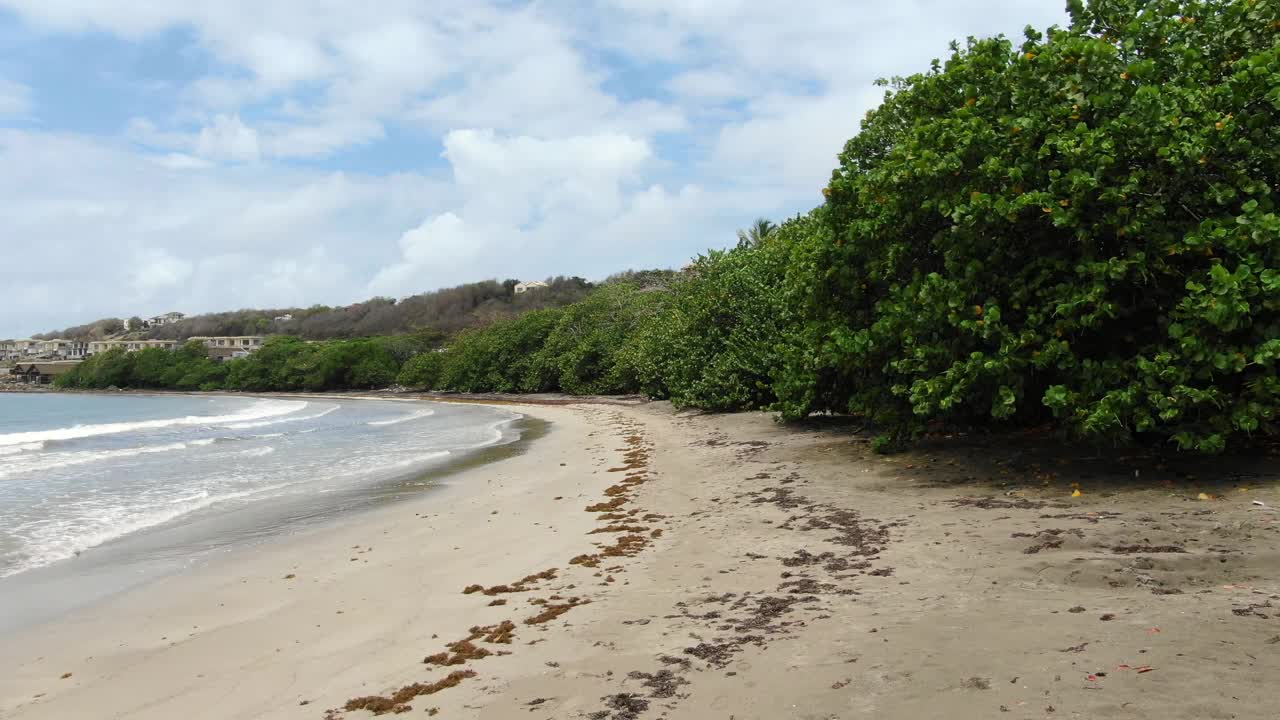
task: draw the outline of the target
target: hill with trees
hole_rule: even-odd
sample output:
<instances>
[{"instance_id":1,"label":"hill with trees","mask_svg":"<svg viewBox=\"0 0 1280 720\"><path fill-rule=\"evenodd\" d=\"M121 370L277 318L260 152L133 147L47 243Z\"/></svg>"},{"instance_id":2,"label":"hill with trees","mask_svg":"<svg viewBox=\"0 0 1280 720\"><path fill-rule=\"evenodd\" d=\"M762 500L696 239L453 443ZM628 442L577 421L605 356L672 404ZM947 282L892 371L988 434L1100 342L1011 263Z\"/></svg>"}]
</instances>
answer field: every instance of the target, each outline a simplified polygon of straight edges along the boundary
<instances>
[{"instance_id":1,"label":"hill with trees","mask_svg":"<svg viewBox=\"0 0 1280 720\"><path fill-rule=\"evenodd\" d=\"M318 305L307 308L246 309L197 315L155 328L139 329L140 321L134 317L130 336L142 339L184 340L191 337L288 334L307 339L331 339L412 333L435 332L442 340L461 330L542 308L568 305L585 297L594 285L579 277L557 277L547 280L547 287L521 294L513 292L518 280L475 282L398 299L381 297L350 305L334 307ZM37 335L36 338L98 339L123 333L123 322L118 319L106 319L89 324ZM290 315L290 320L275 320Z\"/></svg>"}]
</instances>

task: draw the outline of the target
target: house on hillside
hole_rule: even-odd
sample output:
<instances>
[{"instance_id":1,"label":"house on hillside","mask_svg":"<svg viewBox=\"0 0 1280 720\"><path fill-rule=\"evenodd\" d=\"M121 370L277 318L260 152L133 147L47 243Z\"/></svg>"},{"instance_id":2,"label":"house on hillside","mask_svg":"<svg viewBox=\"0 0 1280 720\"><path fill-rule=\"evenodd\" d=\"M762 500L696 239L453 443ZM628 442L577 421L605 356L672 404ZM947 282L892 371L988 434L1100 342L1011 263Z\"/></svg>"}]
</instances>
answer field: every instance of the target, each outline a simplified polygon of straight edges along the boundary
<instances>
[{"instance_id":1,"label":"house on hillside","mask_svg":"<svg viewBox=\"0 0 1280 720\"><path fill-rule=\"evenodd\" d=\"M179 342L171 340L101 340L103 341L89 341L86 356L91 356L117 348L123 349L127 352L135 352L143 349L158 348L171 350L177 347Z\"/></svg>"},{"instance_id":2,"label":"house on hillside","mask_svg":"<svg viewBox=\"0 0 1280 720\"><path fill-rule=\"evenodd\" d=\"M37 341L37 346L36 358L48 360L82 360L88 353L88 342L80 340L52 339L48 340Z\"/></svg>"},{"instance_id":3,"label":"house on hillside","mask_svg":"<svg viewBox=\"0 0 1280 720\"><path fill-rule=\"evenodd\" d=\"M185 318L185 314L178 312L171 312L153 317L143 322L144 327L149 328L159 327L179 322Z\"/></svg>"},{"instance_id":4,"label":"house on hillside","mask_svg":"<svg viewBox=\"0 0 1280 720\"><path fill-rule=\"evenodd\" d=\"M202 336L189 338L189 341L198 341L205 345L210 358L220 362L227 359L245 357L261 348L265 339L263 336L228 336L212 337Z\"/></svg>"},{"instance_id":5,"label":"house on hillside","mask_svg":"<svg viewBox=\"0 0 1280 720\"><path fill-rule=\"evenodd\" d=\"M291 314L282 314L284 315L277 316L272 319L276 322L288 322L293 320L294 316Z\"/></svg>"},{"instance_id":6,"label":"house on hillside","mask_svg":"<svg viewBox=\"0 0 1280 720\"><path fill-rule=\"evenodd\" d=\"M546 282L534 280L535 281L524 281L517 283L514 287L514 294L523 294L531 290L540 289L544 289L549 286Z\"/></svg>"},{"instance_id":7,"label":"house on hillside","mask_svg":"<svg viewBox=\"0 0 1280 720\"><path fill-rule=\"evenodd\" d=\"M7 340L0 341L0 361L28 361L37 359L41 354L44 341L27 339Z\"/></svg>"}]
</instances>

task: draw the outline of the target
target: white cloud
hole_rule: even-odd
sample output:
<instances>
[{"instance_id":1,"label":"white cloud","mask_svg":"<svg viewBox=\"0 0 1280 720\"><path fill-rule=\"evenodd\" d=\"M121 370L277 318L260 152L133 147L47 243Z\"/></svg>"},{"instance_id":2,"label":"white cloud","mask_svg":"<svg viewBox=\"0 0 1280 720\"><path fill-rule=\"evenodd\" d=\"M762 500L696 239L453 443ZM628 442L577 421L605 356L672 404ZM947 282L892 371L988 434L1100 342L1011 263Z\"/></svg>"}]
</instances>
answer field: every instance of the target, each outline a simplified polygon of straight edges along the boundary
<instances>
[{"instance_id":1,"label":"white cloud","mask_svg":"<svg viewBox=\"0 0 1280 720\"><path fill-rule=\"evenodd\" d=\"M56 302L0 306L0 334L37 331L109 314L212 310L241 305L350 302L374 292L398 295L481 278L569 273L598 277L632 265L680 265L696 251L733 242L733 230L761 214L779 219L816 205L841 147L881 95L874 78L921 71L955 38L1063 21L1062 0L903 0L894 4L869 0L544 0L539 2L390 0L364 5L337 0L151 2L147 0L0 0L0 5L52 44L64 33L98 32L137 43L178 27L194 46L181 48L212 69L182 86L147 93L151 105L116 136L83 137L58 130L22 132L0 129L0 238L21 238L34 257L21 271L0 266L0 287ZM31 89L0 79L0 116L31 112ZM131 277L147 299L123 297L119 285ZM380 174L375 169L387 158L405 173ZM373 175L348 170L348 157L354 157Z\"/></svg>"},{"instance_id":2,"label":"white cloud","mask_svg":"<svg viewBox=\"0 0 1280 720\"><path fill-rule=\"evenodd\" d=\"M738 74L717 69L702 69L680 73L667 82L667 86L674 93L689 100L715 102L750 96L754 92L749 79Z\"/></svg>"},{"instance_id":3,"label":"white cloud","mask_svg":"<svg viewBox=\"0 0 1280 720\"><path fill-rule=\"evenodd\" d=\"M427 220L402 234L399 240L401 259L379 271L368 285L372 294L400 296L413 293L426 280L446 277L459 263L467 261L483 250L484 240L475 233L469 233L464 221L451 211Z\"/></svg>"},{"instance_id":4,"label":"white cloud","mask_svg":"<svg viewBox=\"0 0 1280 720\"><path fill-rule=\"evenodd\" d=\"M256 161L259 155L258 133L243 123L238 115L219 115L214 118L213 124L205 127L200 131L195 150L196 154L207 159L247 162Z\"/></svg>"},{"instance_id":5,"label":"white cloud","mask_svg":"<svg viewBox=\"0 0 1280 720\"><path fill-rule=\"evenodd\" d=\"M154 161L159 165L166 168L176 170L196 170L210 168L213 164L206 160L181 153L171 153L167 155L156 157Z\"/></svg>"},{"instance_id":6,"label":"white cloud","mask_svg":"<svg viewBox=\"0 0 1280 720\"><path fill-rule=\"evenodd\" d=\"M164 249L152 248L135 254L131 261L131 289L137 302L149 300L158 291L169 289L183 283L189 279L193 271L193 266L191 262L174 256Z\"/></svg>"},{"instance_id":7,"label":"white cloud","mask_svg":"<svg viewBox=\"0 0 1280 720\"><path fill-rule=\"evenodd\" d=\"M367 280L397 257L396 236L457 197L447 184L418 175L402 174L382 177L255 166L212 166L194 173L187 163L84 137L0 129L0 236L6 251L19 242L24 249L24 263L0 263L0 285L30 297L57 297L56 301L35 304L9 303L0 307L0 336L24 335L106 316L148 315L172 309L195 312L250 306L351 302L365 298Z\"/></svg>"},{"instance_id":8,"label":"white cloud","mask_svg":"<svg viewBox=\"0 0 1280 720\"><path fill-rule=\"evenodd\" d=\"M25 114L30 108L31 104L30 98L31 94L30 88L25 85L0 77L0 117Z\"/></svg>"}]
</instances>

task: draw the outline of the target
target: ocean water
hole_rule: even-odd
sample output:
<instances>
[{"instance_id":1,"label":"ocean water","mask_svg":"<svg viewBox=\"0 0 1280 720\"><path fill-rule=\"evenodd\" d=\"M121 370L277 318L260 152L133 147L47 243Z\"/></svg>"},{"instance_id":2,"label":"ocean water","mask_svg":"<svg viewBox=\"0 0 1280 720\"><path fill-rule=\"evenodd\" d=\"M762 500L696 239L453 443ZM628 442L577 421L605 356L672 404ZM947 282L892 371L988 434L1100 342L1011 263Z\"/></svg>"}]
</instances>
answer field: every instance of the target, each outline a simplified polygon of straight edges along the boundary
<instances>
[{"instance_id":1,"label":"ocean water","mask_svg":"<svg viewBox=\"0 0 1280 720\"><path fill-rule=\"evenodd\" d=\"M161 559L183 562L233 543L280 532L422 487L431 471L518 436L512 425L522 416L510 411L466 405L315 397L307 399L160 395L0 394L0 596L25 576L69 577L80 571L116 578Z\"/></svg>"}]
</instances>

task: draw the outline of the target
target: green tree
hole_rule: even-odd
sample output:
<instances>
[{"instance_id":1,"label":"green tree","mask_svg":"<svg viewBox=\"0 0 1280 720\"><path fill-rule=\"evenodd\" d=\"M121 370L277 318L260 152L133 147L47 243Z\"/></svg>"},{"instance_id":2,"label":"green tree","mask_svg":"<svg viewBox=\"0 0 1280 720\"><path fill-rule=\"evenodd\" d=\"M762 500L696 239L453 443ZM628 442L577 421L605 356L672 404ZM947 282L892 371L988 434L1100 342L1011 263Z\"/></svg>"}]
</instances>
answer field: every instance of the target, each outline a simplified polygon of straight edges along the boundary
<instances>
[{"instance_id":1,"label":"green tree","mask_svg":"<svg viewBox=\"0 0 1280 720\"><path fill-rule=\"evenodd\" d=\"M641 390L653 396L668 397L678 406L693 406L718 411L757 409L770 406L775 400L773 387L783 363L783 348L793 339L797 318L784 298L784 284L792 242L813 232L818 222L811 217L789 221L768 234L760 245L742 245L730 251L714 251L696 260L666 298L661 311L650 316L624 346L623 359Z\"/></svg>"},{"instance_id":2,"label":"green tree","mask_svg":"<svg viewBox=\"0 0 1280 720\"><path fill-rule=\"evenodd\" d=\"M534 359L525 386L531 389L559 389L571 394L614 394L634 392L638 389L637 379L622 361L622 351L627 341L647 319L660 311L663 293L645 290L629 283L603 285L585 299L564 309L558 321Z\"/></svg>"},{"instance_id":3,"label":"green tree","mask_svg":"<svg viewBox=\"0 0 1280 720\"><path fill-rule=\"evenodd\" d=\"M397 377L396 382L401 385L412 388L426 390L437 389L444 369L445 353L436 351L427 351L413 357L404 364Z\"/></svg>"},{"instance_id":4,"label":"green tree","mask_svg":"<svg viewBox=\"0 0 1280 720\"><path fill-rule=\"evenodd\" d=\"M926 73L894 80L882 106L868 114L861 133L847 143L826 194L827 235L798 246L788 283L809 319L779 389L790 416L826 409L869 414L902 436L930 421L1038 423L1052 416L1080 436L1122 438L1144 433L1172 438L1180 447L1219 452L1232 434L1272 431L1280 388L1276 367L1280 354L1280 224L1273 192L1280 180L1280 54L1276 3L1249 0L1097 0L1072 4L1072 26L1045 35L1030 29L1018 47L1004 38L970 40Z\"/></svg>"}]
</instances>

